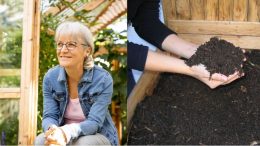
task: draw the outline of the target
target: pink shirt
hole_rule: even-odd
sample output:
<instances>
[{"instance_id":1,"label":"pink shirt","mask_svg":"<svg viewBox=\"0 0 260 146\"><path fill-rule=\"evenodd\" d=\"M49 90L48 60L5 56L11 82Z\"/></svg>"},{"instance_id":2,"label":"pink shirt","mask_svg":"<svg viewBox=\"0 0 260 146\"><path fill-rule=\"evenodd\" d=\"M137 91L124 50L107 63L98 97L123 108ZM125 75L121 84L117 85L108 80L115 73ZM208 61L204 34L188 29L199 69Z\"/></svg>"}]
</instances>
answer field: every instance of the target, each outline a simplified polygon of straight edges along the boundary
<instances>
[{"instance_id":1,"label":"pink shirt","mask_svg":"<svg viewBox=\"0 0 260 146\"><path fill-rule=\"evenodd\" d=\"M65 124L78 123L79 123L85 120L86 119L83 113L79 100L79 98L72 99L70 98L69 102L66 109L64 117L65 123Z\"/></svg>"}]
</instances>

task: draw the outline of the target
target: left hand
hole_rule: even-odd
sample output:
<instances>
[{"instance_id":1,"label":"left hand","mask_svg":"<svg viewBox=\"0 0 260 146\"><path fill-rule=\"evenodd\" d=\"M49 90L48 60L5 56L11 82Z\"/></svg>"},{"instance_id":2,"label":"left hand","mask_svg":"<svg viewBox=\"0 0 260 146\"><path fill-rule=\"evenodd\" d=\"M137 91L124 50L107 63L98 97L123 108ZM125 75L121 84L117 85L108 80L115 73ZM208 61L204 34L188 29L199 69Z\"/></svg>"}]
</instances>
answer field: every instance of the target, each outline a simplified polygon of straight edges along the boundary
<instances>
[{"instance_id":1,"label":"left hand","mask_svg":"<svg viewBox=\"0 0 260 146\"><path fill-rule=\"evenodd\" d=\"M213 89L221 85L223 85L228 84L244 75L244 73L241 74L243 75L239 75L239 72L235 71L232 75L226 76L222 74L218 73L214 73L211 77L211 79L209 79L210 77L210 73L207 71L205 66L203 65L200 65L196 66L192 66L191 69L193 73L193 75L191 75L201 81L207 85L212 89Z\"/></svg>"},{"instance_id":2,"label":"left hand","mask_svg":"<svg viewBox=\"0 0 260 146\"><path fill-rule=\"evenodd\" d=\"M243 72L242 75L238 75L240 74L237 72L236 72L233 74L228 76L226 80L226 81L215 80L213 79L209 80L209 78L201 77L197 77L197 79L198 79L207 85L212 89L213 89L221 85L225 85L228 84L241 77L245 75L244 74Z\"/></svg>"},{"instance_id":3,"label":"left hand","mask_svg":"<svg viewBox=\"0 0 260 146\"><path fill-rule=\"evenodd\" d=\"M65 146L66 144L66 138L61 128L60 128L56 126L52 126L45 134L45 145L54 146Z\"/></svg>"}]
</instances>

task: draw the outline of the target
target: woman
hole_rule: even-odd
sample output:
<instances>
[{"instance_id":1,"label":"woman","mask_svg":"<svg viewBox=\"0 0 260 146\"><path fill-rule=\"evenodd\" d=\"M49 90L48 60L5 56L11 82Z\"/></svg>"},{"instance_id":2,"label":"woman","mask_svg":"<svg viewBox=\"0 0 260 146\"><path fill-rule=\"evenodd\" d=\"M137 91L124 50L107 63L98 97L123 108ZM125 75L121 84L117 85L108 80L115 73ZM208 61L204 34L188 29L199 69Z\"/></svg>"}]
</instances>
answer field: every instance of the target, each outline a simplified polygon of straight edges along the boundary
<instances>
[{"instance_id":1,"label":"woman","mask_svg":"<svg viewBox=\"0 0 260 146\"><path fill-rule=\"evenodd\" d=\"M177 36L177 33L171 30L160 21L160 0L128 0L128 30L133 30L131 27L133 27L136 33L140 39L143 39L151 44L164 51L170 52L187 59L191 57L196 51L198 46L195 44L186 41ZM194 66L190 67L185 64L184 59L180 59L172 56L168 56L164 54L152 51L149 50L147 46L137 44L137 43L128 39L128 54L127 58L128 76L128 95L130 94L136 83L134 75L133 69L141 71L146 70L164 72L178 73L188 75L193 77L201 81L211 88L215 88L221 85L224 85L230 83L244 75L244 73L240 76L237 71L230 75L226 76L222 74L216 73L213 74L211 80L209 80L210 73L206 69L204 65ZM131 37L130 33L128 33L128 38L132 38Z\"/></svg>"},{"instance_id":2,"label":"woman","mask_svg":"<svg viewBox=\"0 0 260 146\"><path fill-rule=\"evenodd\" d=\"M35 143L36 145L51 144L64 145L68 144L77 145L118 145L118 138L116 129L108 110L108 106L111 102L111 98L113 90L113 82L109 73L103 69L95 65L92 58L93 49L94 47L92 35L89 29L79 22L64 22L58 26L55 36L57 55L59 61L59 65L49 70L46 74L43 81L43 94L44 98L42 126L45 133L40 134L36 139Z\"/></svg>"}]
</instances>

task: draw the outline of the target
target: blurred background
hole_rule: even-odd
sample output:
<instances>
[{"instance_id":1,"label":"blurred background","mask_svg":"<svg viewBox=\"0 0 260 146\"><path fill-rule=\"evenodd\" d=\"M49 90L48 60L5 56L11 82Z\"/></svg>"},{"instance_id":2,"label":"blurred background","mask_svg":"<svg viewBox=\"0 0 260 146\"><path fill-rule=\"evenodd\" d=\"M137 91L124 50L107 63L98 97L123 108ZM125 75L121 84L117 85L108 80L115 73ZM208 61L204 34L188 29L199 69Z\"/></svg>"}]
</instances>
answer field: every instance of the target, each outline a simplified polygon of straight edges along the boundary
<instances>
[{"instance_id":1,"label":"blurred background","mask_svg":"<svg viewBox=\"0 0 260 146\"><path fill-rule=\"evenodd\" d=\"M54 47L54 32L58 24L68 19L75 19L84 23L90 27L95 39L95 50L94 57L97 64L110 72L114 81L114 91L112 99L112 103L109 109L119 133L119 139L122 145L126 143L126 57L127 25L126 14L127 4L126 0L42 0L40 4L40 34L39 55L38 86L38 97L37 120L37 134L42 132L41 124L42 120L43 101L42 92L42 80L44 75L48 69L58 64L56 56L56 51ZM24 14L25 6L23 0L0 0L0 135L0 141L1 145L14 145L18 144L19 130L19 122L25 122L18 119L18 115L23 112L23 108L20 104L21 96L21 75L23 32L23 20L26 16Z\"/></svg>"}]
</instances>

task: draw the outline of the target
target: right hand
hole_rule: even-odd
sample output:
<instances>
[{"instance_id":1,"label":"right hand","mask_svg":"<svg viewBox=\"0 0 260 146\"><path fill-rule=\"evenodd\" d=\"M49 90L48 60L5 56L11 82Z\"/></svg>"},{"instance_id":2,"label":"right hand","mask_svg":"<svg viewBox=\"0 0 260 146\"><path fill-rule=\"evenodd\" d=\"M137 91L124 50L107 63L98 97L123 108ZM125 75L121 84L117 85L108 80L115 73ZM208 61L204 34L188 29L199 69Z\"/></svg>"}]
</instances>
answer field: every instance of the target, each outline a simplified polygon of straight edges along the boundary
<instances>
[{"instance_id":1,"label":"right hand","mask_svg":"<svg viewBox=\"0 0 260 146\"><path fill-rule=\"evenodd\" d=\"M218 73L213 73L210 80L210 73L207 71L205 66L200 64L201 65L196 66L192 66L191 69L193 73L192 76L196 78L201 81L207 85L212 89L213 89L221 85L223 85L228 84L244 75L244 73L241 74L243 75L239 75L239 73L237 71L232 74L233 75L226 76L222 74Z\"/></svg>"},{"instance_id":2,"label":"right hand","mask_svg":"<svg viewBox=\"0 0 260 146\"><path fill-rule=\"evenodd\" d=\"M45 145L52 146L65 146L66 144L66 136L65 138L62 130L62 129L54 125L50 127L45 133Z\"/></svg>"}]
</instances>

